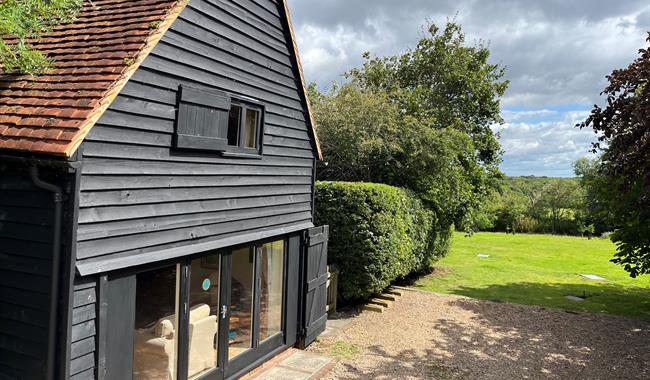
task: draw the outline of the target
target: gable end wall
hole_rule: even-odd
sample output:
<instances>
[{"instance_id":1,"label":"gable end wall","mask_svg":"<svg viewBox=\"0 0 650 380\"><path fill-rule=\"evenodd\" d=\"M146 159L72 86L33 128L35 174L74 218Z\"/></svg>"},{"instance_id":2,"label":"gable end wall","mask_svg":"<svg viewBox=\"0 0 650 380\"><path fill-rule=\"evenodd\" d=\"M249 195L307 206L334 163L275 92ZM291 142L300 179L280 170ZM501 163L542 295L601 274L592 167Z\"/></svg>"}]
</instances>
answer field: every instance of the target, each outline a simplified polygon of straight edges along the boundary
<instances>
[{"instance_id":1,"label":"gable end wall","mask_svg":"<svg viewBox=\"0 0 650 380\"><path fill-rule=\"evenodd\" d=\"M83 160L77 240L77 258L80 263L137 255L224 239L239 235L310 225L312 220L312 198L315 155L300 95L301 89L292 60L288 32L284 30L277 2L270 0L192 0L92 130L82 146ZM178 85L220 90L261 101L267 107L263 159L222 157L218 154L172 150Z\"/></svg>"}]
</instances>

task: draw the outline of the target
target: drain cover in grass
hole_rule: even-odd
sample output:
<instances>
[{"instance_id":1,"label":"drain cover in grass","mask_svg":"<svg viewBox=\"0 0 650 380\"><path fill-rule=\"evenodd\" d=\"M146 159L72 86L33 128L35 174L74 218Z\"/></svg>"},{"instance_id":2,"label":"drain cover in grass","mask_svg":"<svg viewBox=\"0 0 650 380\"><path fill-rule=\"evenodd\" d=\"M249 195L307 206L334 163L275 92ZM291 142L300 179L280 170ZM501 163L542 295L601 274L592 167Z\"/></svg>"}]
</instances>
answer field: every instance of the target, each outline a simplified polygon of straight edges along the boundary
<instances>
[{"instance_id":1,"label":"drain cover in grass","mask_svg":"<svg viewBox=\"0 0 650 380\"><path fill-rule=\"evenodd\" d=\"M597 275L591 274L580 274L580 276L581 276L588 279L600 281L605 281L606 279Z\"/></svg>"},{"instance_id":2,"label":"drain cover in grass","mask_svg":"<svg viewBox=\"0 0 650 380\"><path fill-rule=\"evenodd\" d=\"M565 296L564 298L569 300L576 301L584 301L584 299L580 297L574 296Z\"/></svg>"},{"instance_id":3,"label":"drain cover in grass","mask_svg":"<svg viewBox=\"0 0 650 380\"><path fill-rule=\"evenodd\" d=\"M488 258L491 256L488 254L478 254L477 257L482 258Z\"/></svg>"}]
</instances>

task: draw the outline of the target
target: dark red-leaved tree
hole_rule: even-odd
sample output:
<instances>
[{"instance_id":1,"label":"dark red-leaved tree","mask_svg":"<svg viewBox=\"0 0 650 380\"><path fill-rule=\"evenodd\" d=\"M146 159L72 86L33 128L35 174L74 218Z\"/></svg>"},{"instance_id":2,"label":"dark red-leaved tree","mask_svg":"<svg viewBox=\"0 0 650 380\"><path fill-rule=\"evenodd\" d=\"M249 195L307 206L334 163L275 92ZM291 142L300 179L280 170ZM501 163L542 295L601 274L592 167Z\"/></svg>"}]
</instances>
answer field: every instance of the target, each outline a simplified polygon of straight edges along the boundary
<instances>
[{"instance_id":1,"label":"dark red-leaved tree","mask_svg":"<svg viewBox=\"0 0 650 380\"><path fill-rule=\"evenodd\" d=\"M650 47L639 50L639 57L625 69L615 70L608 77L609 84L601 94L607 97L607 105L603 108L595 105L587 120L577 126L581 128L591 127L598 135L598 141L593 144L594 152L603 153L599 171L604 180L600 181L596 192L601 201L602 213L607 216L611 225L616 229L611 238L617 245L617 253L612 261L622 265L633 277L650 272L650 84ZM647 41L650 45L650 32Z\"/></svg>"}]
</instances>

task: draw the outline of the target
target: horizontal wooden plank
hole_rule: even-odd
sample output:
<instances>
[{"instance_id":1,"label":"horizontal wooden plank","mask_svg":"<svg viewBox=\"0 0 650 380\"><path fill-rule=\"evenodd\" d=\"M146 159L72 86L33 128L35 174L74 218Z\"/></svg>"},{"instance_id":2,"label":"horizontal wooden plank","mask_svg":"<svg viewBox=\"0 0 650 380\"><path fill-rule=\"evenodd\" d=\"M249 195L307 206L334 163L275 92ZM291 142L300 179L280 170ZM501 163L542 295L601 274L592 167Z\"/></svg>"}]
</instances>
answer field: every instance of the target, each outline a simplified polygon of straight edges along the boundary
<instances>
[{"instance_id":1,"label":"horizontal wooden plank","mask_svg":"<svg viewBox=\"0 0 650 380\"><path fill-rule=\"evenodd\" d=\"M52 207L53 201L51 193L44 192L28 191L19 190L15 191L3 190L5 191L0 191L0 208L4 205L16 207L35 208L45 208Z\"/></svg>"},{"instance_id":2,"label":"horizontal wooden plank","mask_svg":"<svg viewBox=\"0 0 650 380\"><path fill-rule=\"evenodd\" d=\"M247 4L243 6L239 6L231 0L203 0L215 6L233 16L238 20L245 23L255 29L262 32L278 41L280 46L285 47L286 45L286 41L281 24L278 19L275 26L264 21L262 18L257 16L253 9L249 9L245 6L252 4Z\"/></svg>"},{"instance_id":3,"label":"horizontal wooden plank","mask_svg":"<svg viewBox=\"0 0 650 380\"><path fill-rule=\"evenodd\" d=\"M51 281L49 276L43 276L20 272L9 271L4 268L0 268L0 287L7 287L29 291L34 293L45 294L49 294L51 286Z\"/></svg>"},{"instance_id":4,"label":"horizontal wooden plank","mask_svg":"<svg viewBox=\"0 0 650 380\"><path fill-rule=\"evenodd\" d=\"M71 342L75 342L94 336L96 332L95 325L95 320L91 320L75 325L73 325L71 329Z\"/></svg>"},{"instance_id":5,"label":"horizontal wooden plank","mask_svg":"<svg viewBox=\"0 0 650 380\"><path fill-rule=\"evenodd\" d=\"M0 268L11 271L50 277L51 273L51 260L31 257L22 255L12 255L1 252L2 248L0 248Z\"/></svg>"},{"instance_id":6,"label":"horizontal wooden plank","mask_svg":"<svg viewBox=\"0 0 650 380\"><path fill-rule=\"evenodd\" d=\"M221 22L219 18L214 16L212 11L206 7L199 8L193 7L191 3L180 16L179 18L197 25L202 25L207 29L213 31L223 38L240 44L260 53L269 58L291 67L290 55L288 49L278 49L265 43L264 41L260 41L253 36L241 32L235 25L231 25ZM172 26L171 30L174 30L174 26Z\"/></svg>"},{"instance_id":7,"label":"horizontal wooden plank","mask_svg":"<svg viewBox=\"0 0 650 380\"><path fill-rule=\"evenodd\" d=\"M32 324L28 324L13 320L0 318L0 335L6 335L22 339L31 342L44 345L47 343L48 336L46 328L37 327Z\"/></svg>"},{"instance_id":8,"label":"horizontal wooden plank","mask_svg":"<svg viewBox=\"0 0 650 380\"><path fill-rule=\"evenodd\" d=\"M47 226L51 225L53 221L53 208L36 208L16 207L8 205L0 205L0 222L16 222L24 224Z\"/></svg>"},{"instance_id":9,"label":"horizontal wooden plank","mask_svg":"<svg viewBox=\"0 0 650 380\"><path fill-rule=\"evenodd\" d=\"M124 143L152 146L166 147L168 148L172 146L172 134L149 131L145 131L137 129L125 128L116 126L100 125L93 126L93 128L84 141Z\"/></svg>"},{"instance_id":10,"label":"horizontal wooden plank","mask_svg":"<svg viewBox=\"0 0 650 380\"><path fill-rule=\"evenodd\" d=\"M75 308L84 306L96 302L96 293L95 288L90 288L77 291L74 292L73 301L73 305Z\"/></svg>"},{"instance_id":11,"label":"horizontal wooden plank","mask_svg":"<svg viewBox=\"0 0 650 380\"><path fill-rule=\"evenodd\" d=\"M281 159L275 161L279 165L267 166L235 166L204 164L185 164L176 162L144 161L127 159L97 158L97 159L91 157L84 160L83 173L89 175L248 175L252 176L261 175L306 176L311 175L313 160ZM295 166L289 166L289 162L295 163ZM263 162L269 165L269 160ZM288 164L280 165L284 161Z\"/></svg>"},{"instance_id":12,"label":"horizontal wooden plank","mask_svg":"<svg viewBox=\"0 0 650 380\"><path fill-rule=\"evenodd\" d=\"M144 84L133 81L129 81L120 92L121 95L125 95L129 97L143 100L154 99L160 103L169 104L177 104L177 91L163 88L158 88L151 84Z\"/></svg>"},{"instance_id":13,"label":"horizontal wooden plank","mask_svg":"<svg viewBox=\"0 0 650 380\"><path fill-rule=\"evenodd\" d=\"M46 313L49 311L49 295L34 292L22 289L5 287L0 287L0 303L17 305L40 310Z\"/></svg>"},{"instance_id":14,"label":"horizontal wooden plank","mask_svg":"<svg viewBox=\"0 0 650 380\"><path fill-rule=\"evenodd\" d=\"M266 9L255 2L250 0L229 0L238 6L243 9L248 10L251 15L258 18L263 21L268 25L281 31L283 31L283 26L279 16L279 14L273 14Z\"/></svg>"},{"instance_id":15,"label":"horizontal wooden plank","mask_svg":"<svg viewBox=\"0 0 650 380\"><path fill-rule=\"evenodd\" d=\"M145 234L125 236L79 242L77 246L78 251L77 255L78 259L83 259L123 251L129 251L154 246L159 246L170 243L175 243L183 241L192 241L208 237L236 232L241 233L246 230L307 220L311 220L311 212L300 212L300 213L257 219L246 220L178 229L170 231L162 231Z\"/></svg>"},{"instance_id":16,"label":"horizontal wooden plank","mask_svg":"<svg viewBox=\"0 0 650 380\"><path fill-rule=\"evenodd\" d=\"M246 61L235 55L219 50L203 41L195 40L194 32L199 30L194 27L190 30L181 32L179 27L176 32L172 31L168 32L157 49L157 53L168 57L178 53L168 47L191 52L204 59L202 67L210 67L210 71L214 71L234 79L241 80L261 88L278 88L279 93L294 99L299 98L296 83L294 77L280 74L254 62Z\"/></svg>"},{"instance_id":17,"label":"horizontal wooden plank","mask_svg":"<svg viewBox=\"0 0 650 380\"><path fill-rule=\"evenodd\" d=\"M262 226L248 230L240 230L232 233L215 236L211 236L190 241L182 241L121 252L77 261L77 269L83 275L89 275L163 261L183 257L197 253L211 251L222 248L235 246L257 240L266 239L284 236L313 227L311 219L298 220L280 224Z\"/></svg>"},{"instance_id":18,"label":"horizontal wooden plank","mask_svg":"<svg viewBox=\"0 0 650 380\"><path fill-rule=\"evenodd\" d=\"M8 350L12 352L29 356L33 358L39 358L46 355L47 351L47 345L42 343L33 342L29 340L23 339L19 337L12 336L0 333L0 349Z\"/></svg>"},{"instance_id":19,"label":"horizontal wooden plank","mask_svg":"<svg viewBox=\"0 0 650 380\"><path fill-rule=\"evenodd\" d=\"M76 279L75 281L74 288L73 286L74 291L78 291L82 290L96 287L96 280L91 278L92 279Z\"/></svg>"},{"instance_id":20,"label":"horizontal wooden plank","mask_svg":"<svg viewBox=\"0 0 650 380\"><path fill-rule=\"evenodd\" d=\"M268 135L277 136L285 138L297 139L302 140L311 141L310 135L308 133L305 128L298 129L290 128L283 127L270 124L267 118L265 125L265 134Z\"/></svg>"},{"instance_id":21,"label":"horizontal wooden plank","mask_svg":"<svg viewBox=\"0 0 650 380\"><path fill-rule=\"evenodd\" d=\"M43 328L48 328L48 313L42 312L44 311L33 307L0 302L0 318L12 320Z\"/></svg>"},{"instance_id":22,"label":"horizontal wooden plank","mask_svg":"<svg viewBox=\"0 0 650 380\"><path fill-rule=\"evenodd\" d=\"M95 380L95 371L94 367L93 367L79 373L75 374L70 377L70 380Z\"/></svg>"},{"instance_id":23,"label":"horizontal wooden plank","mask_svg":"<svg viewBox=\"0 0 650 380\"><path fill-rule=\"evenodd\" d=\"M94 191L140 189L172 188L207 187L219 188L224 186L279 185L311 185L312 178L308 176L243 176L239 175L225 176L204 176L200 175L194 176L151 176L147 175L139 176L117 175L112 175L94 176L89 175L81 177L81 191Z\"/></svg>"},{"instance_id":24,"label":"horizontal wooden plank","mask_svg":"<svg viewBox=\"0 0 650 380\"><path fill-rule=\"evenodd\" d=\"M192 152L171 150L167 147L146 146L131 144L122 144L106 142L98 142L88 141L84 143L84 157L93 157L116 158L139 160L149 160L194 163L217 163L232 167L242 164L245 165L268 165L273 157L280 158L275 162L283 162L284 165L280 164L274 166L311 166L314 153L306 150L297 150L293 148L275 147L265 147L264 152L264 157L260 160L254 160L243 158L238 159L230 157L224 157L215 153L205 152ZM297 160L292 162L291 158L296 158Z\"/></svg>"},{"instance_id":25,"label":"horizontal wooden plank","mask_svg":"<svg viewBox=\"0 0 650 380\"><path fill-rule=\"evenodd\" d=\"M287 147L292 148L299 148L305 150L312 151L312 146L311 142L309 138L305 139L299 139L288 136L284 133L280 132L279 134L271 135L267 129L264 139L265 146Z\"/></svg>"},{"instance_id":26,"label":"horizontal wooden plank","mask_svg":"<svg viewBox=\"0 0 650 380\"><path fill-rule=\"evenodd\" d=\"M299 185L275 185L271 186L248 186L244 187L232 186L222 187L215 191L213 188L196 188L152 189L134 190L82 192L80 196L80 203L81 207L154 203L186 201L191 200L202 200L249 197L267 196L311 193L312 189L311 186Z\"/></svg>"},{"instance_id":27,"label":"horizontal wooden plank","mask_svg":"<svg viewBox=\"0 0 650 380\"><path fill-rule=\"evenodd\" d=\"M247 14L242 14L234 15L224 11L226 9L221 5L224 4L213 0L203 0L205 1L195 2L191 5L193 8L201 10L204 14L208 14L212 17L248 36L280 52L289 54L288 46L279 32L274 35L263 29L271 29L262 27L258 28L248 23L253 21L253 19L245 19ZM242 18L236 17L241 16Z\"/></svg>"},{"instance_id":28,"label":"horizontal wooden plank","mask_svg":"<svg viewBox=\"0 0 650 380\"><path fill-rule=\"evenodd\" d=\"M170 134L174 132L174 121L172 120L155 118L147 115L136 115L114 110L110 108L100 117L97 125L105 125L125 127L137 129L168 133ZM94 127L90 133L91 135L93 133Z\"/></svg>"},{"instance_id":29,"label":"horizontal wooden plank","mask_svg":"<svg viewBox=\"0 0 650 380\"><path fill-rule=\"evenodd\" d=\"M52 241L53 237L52 227L48 226L42 226L11 222L9 221L5 221L0 224L0 237L12 238L13 239L37 241L44 243L48 243Z\"/></svg>"},{"instance_id":30,"label":"horizontal wooden plank","mask_svg":"<svg viewBox=\"0 0 650 380\"><path fill-rule=\"evenodd\" d=\"M137 70L131 79L141 83L155 83L157 87L165 88L176 91L180 85L185 85L208 89L215 89L228 92L235 96L253 98L265 104L266 115L274 115L281 118L287 118L305 122L305 111L302 105L283 97L221 77L214 75L214 73L163 58L150 55L144 63L150 63Z\"/></svg>"},{"instance_id":31,"label":"horizontal wooden plank","mask_svg":"<svg viewBox=\"0 0 650 380\"><path fill-rule=\"evenodd\" d=\"M71 359L75 359L95 351L95 337L93 336L88 338L80 340L71 344L71 351L70 355Z\"/></svg>"},{"instance_id":32,"label":"horizontal wooden plank","mask_svg":"<svg viewBox=\"0 0 650 380\"><path fill-rule=\"evenodd\" d=\"M294 74L288 57L279 56L280 60L271 58L245 44L240 41L232 41L217 33L218 31L210 29L206 23L200 24L196 24L180 17L167 34L173 34L177 33L192 37L220 51L225 55L236 58L237 60L251 63L258 67L262 67L270 71L287 78L294 79ZM232 60L233 65L236 60Z\"/></svg>"},{"instance_id":33,"label":"horizontal wooden plank","mask_svg":"<svg viewBox=\"0 0 650 380\"><path fill-rule=\"evenodd\" d=\"M175 120L176 116L176 111L175 107L165 104L129 97L121 93L111 104L110 108L113 110L132 113L134 114L145 115L163 119Z\"/></svg>"},{"instance_id":34,"label":"horizontal wooden plank","mask_svg":"<svg viewBox=\"0 0 650 380\"><path fill-rule=\"evenodd\" d=\"M97 223L79 226L78 233L78 241L146 233L192 227L211 225L219 223L255 218L264 218L299 212L307 212L311 210L311 202L285 205L251 209L222 211L199 214L189 214L122 221L106 223Z\"/></svg>"},{"instance_id":35,"label":"horizontal wooden plank","mask_svg":"<svg viewBox=\"0 0 650 380\"><path fill-rule=\"evenodd\" d=\"M278 89L267 87L260 83L241 83L230 77L218 75L216 69L202 57L179 50L172 52L163 48L154 50L143 63L142 67L166 74L167 87L176 87L180 84L192 86L209 86L215 89L230 92L236 95L241 95L253 98L265 103L269 109L274 105L279 106L293 117L299 116L303 111L301 102L297 99L290 98L286 94L278 93ZM136 73L140 79L148 70L140 70ZM134 113L143 114L143 112L133 109ZM160 85L162 82L155 82Z\"/></svg>"},{"instance_id":36,"label":"horizontal wooden plank","mask_svg":"<svg viewBox=\"0 0 650 380\"><path fill-rule=\"evenodd\" d=\"M206 164L224 164L224 166L235 167L241 165L250 166L254 165L259 166L308 167L313 166L313 152L305 150L298 153L294 148L274 147L273 152L267 152L270 148L265 150L264 155L261 159L226 157L214 152L180 151L170 149L168 145L164 147L156 146L146 146L127 143L85 141L84 157L115 158L136 160L161 161Z\"/></svg>"},{"instance_id":37,"label":"horizontal wooden plank","mask_svg":"<svg viewBox=\"0 0 650 380\"><path fill-rule=\"evenodd\" d=\"M93 303L84 306L73 308L72 323L75 324L79 324L90 320L96 318L96 305Z\"/></svg>"},{"instance_id":38,"label":"horizontal wooden plank","mask_svg":"<svg viewBox=\"0 0 650 380\"><path fill-rule=\"evenodd\" d=\"M191 201L176 202L159 204L154 204L123 206L82 208L79 212L79 224L102 222L165 216L243 209L280 205L285 204L307 202L311 200L311 194L304 194L302 195L268 196L234 199Z\"/></svg>"},{"instance_id":39,"label":"horizontal wooden plank","mask_svg":"<svg viewBox=\"0 0 650 380\"><path fill-rule=\"evenodd\" d=\"M95 364L94 353L90 353L88 354L72 360L70 363L70 373L72 377L77 374L85 371L94 367Z\"/></svg>"},{"instance_id":40,"label":"horizontal wooden plank","mask_svg":"<svg viewBox=\"0 0 650 380\"><path fill-rule=\"evenodd\" d=\"M51 244L30 240L21 240L3 237L0 237L0 253L3 253L13 255L31 257L45 259L50 259L52 253Z\"/></svg>"}]
</instances>

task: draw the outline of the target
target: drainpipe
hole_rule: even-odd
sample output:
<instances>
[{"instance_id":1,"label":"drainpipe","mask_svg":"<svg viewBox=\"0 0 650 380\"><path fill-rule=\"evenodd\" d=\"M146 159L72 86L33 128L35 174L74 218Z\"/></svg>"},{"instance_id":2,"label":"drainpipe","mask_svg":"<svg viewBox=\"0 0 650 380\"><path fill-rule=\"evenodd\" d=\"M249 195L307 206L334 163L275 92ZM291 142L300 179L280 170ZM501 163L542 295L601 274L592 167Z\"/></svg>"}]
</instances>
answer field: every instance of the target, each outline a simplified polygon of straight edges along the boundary
<instances>
[{"instance_id":1,"label":"drainpipe","mask_svg":"<svg viewBox=\"0 0 650 380\"><path fill-rule=\"evenodd\" d=\"M54 209L53 232L52 262L51 283L51 290L48 341L47 366L47 380L54 380L55 352L55 344L57 328L57 322L59 287L59 272L61 248L61 241L63 198L63 193L61 188L53 184L42 181L39 177L39 173L37 165L30 168L30 177L33 184L37 187L53 193Z\"/></svg>"}]
</instances>

